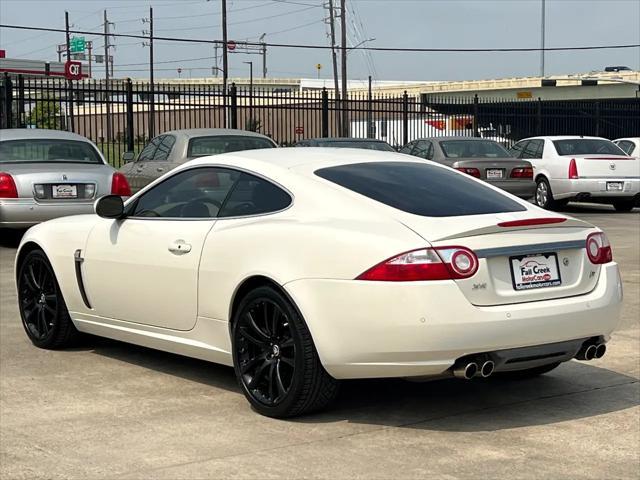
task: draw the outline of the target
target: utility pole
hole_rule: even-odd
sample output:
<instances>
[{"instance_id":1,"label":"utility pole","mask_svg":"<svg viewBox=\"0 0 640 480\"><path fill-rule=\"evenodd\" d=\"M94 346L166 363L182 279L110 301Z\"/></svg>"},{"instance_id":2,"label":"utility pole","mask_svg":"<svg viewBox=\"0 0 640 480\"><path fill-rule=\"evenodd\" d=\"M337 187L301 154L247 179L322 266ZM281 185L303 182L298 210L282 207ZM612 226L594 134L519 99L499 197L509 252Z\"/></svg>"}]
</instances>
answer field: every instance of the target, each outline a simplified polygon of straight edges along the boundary
<instances>
[{"instance_id":1,"label":"utility pole","mask_svg":"<svg viewBox=\"0 0 640 480\"><path fill-rule=\"evenodd\" d=\"M104 11L104 51L105 73L105 97L106 115L104 118L104 122L106 125L106 140L107 142L111 141L111 112L110 97L109 93L110 83L109 81L110 77L109 54L110 49L109 24L106 8Z\"/></svg>"},{"instance_id":2,"label":"utility pole","mask_svg":"<svg viewBox=\"0 0 640 480\"><path fill-rule=\"evenodd\" d=\"M219 45L215 43L214 48L214 68L212 68L212 72L213 74L217 79L219 71L218 63L219 65L218 58L218 53Z\"/></svg>"},{"instance_id":3,"label":"utility pole","mask_svg":"<svg viewBox=\"0 0 640 480\"><path fill-rule=\"evenodd\" d=\"M221 0L222 8L222 22L223 44L223 88L224 110L224 126L226 129L228 120L227 117L227 110L226 106L227 100L228 67L228 43L227 20L227 4L226 0Z\"/></svg>"},{"instance_id":4,"label":"utility pole","mask_svg":"<svg viewBox=\"0 0 640 480\"><path fill-rule=\"evenodd\" d=\"M154 56L153 45L154 41L153 22L153 8L149 7L149 19L142 19L143 23L149 22L149 32L148 30L149 38L149 91L150 97L149 114L149 138L153 138L155 135L155 96L154 73ZM143 35L148 32L143 31Z\"/></svg>"},{"instance_id":5,"label":"utility pole","mask_svg":"<svg viewBox=\"0 0 640 480\"><path fill-rule=\"evenodd\" d=\"M540 72L541 77L545 77L545 26L546 22L545 5L545 0L541 0L541 58L541 62L540 66L541 74Z\"/></svg>"},{"instance_id":6,"label":"utility pole","mask_svg":"<svg viewBox=\"0 0 640 480\"><path fill-rule=\"evenodd\" d=\"M73 99L72 84L72 80L67 80L68 89L67 87L68 103L68 112L70 123L71 124L66 126L68 130L70 126L72 132L75 131L75 122L73 108L74 110ZM68 11L65 11L65 24L66 46L66 50L67 62L71 61L70 50L70 34L69 15Z\"/></svg>"},{"instance_id":7,"label":"utility pole","mask_svg":"<svg viewBox=\"0 0 640 480\"><path fill-rule=\"evenodd\" d=\"M266 34L267 33L263 33L260 37L259 40L262 44L262 51L261 49L262 57L262 77L265 78L267 77L267 49L266 42L264 41Z\"/></svg>"},{"instance_id":8,"label":"utility pole","mask_svg":"<svg viewBox=\"0 0 640 480\"><path fill-rule=\"evenodd\" d=\"M347 104L348 100L347 95L347 41L346 4L346 0L341 0L341 64L342 86L342 136L347 137L349 134L348 117Z\"/></svg>"},{"instance_id":9,"label":"utility pole","mask_svg":"<svg viewBox=\"0 0 640 480\"><path fill-rule=\"evenodd\" d=\"M330 32L331 43L332 59L333 68L334 90L334 105L339 106L340 96L338 77L337 56L335 45L336 47L335 34L335 19L334 0L329 0L329 10ZM338 131L342 132L341 120L339 115L338 120Z\"/></svg>"}]
</instances>

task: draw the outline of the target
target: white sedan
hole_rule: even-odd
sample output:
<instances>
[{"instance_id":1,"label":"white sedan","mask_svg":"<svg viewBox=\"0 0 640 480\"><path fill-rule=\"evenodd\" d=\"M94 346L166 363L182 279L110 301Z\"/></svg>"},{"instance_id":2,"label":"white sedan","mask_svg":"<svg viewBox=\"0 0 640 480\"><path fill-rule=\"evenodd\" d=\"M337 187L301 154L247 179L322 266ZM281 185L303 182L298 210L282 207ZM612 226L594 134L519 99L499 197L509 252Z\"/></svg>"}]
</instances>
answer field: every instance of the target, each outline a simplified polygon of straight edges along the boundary
<instances>
[{"instance_id":1,"label":"white sedan","mask_svg":"<svg viewBox=\"0 0 640 480\"><path fill-rule=\"evenodd\" d=\"M535 204L548 210L564 206L568 201L583 201L612 204L618 211L627 212L640 205L640 158L630 156L609 140L597 137L571 136L531 137L517 142L510 150L515 157L525 159L532 162L536 184Z\"/></svg>"},{"instance_id":2,"label":"white sedan","mask_svg":"<svg viewBox=\"0 0 640 480\"><path fill-rule=\"evenodd\" d=\"M421 377L449 375L465 379L495 375L528 376L544 373L573 358L588 360L604 355L607 341L618 321L622 298L622 283L606 234L584 221L550 213L451 168L393 153L345 149L263 149L192 160L152 183L123 204L120 196L105 196L96 202L96 214L56 219L31 228L22 239L16 259L18 301L23 325L30 340L40 348L61 348L70 344L79 331L233 366L243 393L259 413L276 417L298 415L324 407L335 397L339 379L382 377Z\"/></svg>"}]
</instances>

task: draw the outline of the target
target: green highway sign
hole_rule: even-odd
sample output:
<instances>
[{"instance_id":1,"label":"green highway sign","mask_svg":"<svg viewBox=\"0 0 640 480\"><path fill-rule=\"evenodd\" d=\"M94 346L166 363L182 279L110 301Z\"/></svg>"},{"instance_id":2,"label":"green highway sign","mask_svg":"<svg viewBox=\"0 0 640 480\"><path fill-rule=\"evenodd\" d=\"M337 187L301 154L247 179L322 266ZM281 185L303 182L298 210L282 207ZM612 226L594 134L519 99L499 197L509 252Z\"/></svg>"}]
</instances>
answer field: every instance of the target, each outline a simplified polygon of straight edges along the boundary
<instances>
[{"instance_id":1,"label":"green highway sign","mask_svg":"<svg viewBox=\"0 0 640 480\"><path fill-rule=\"evenodd\" d=\"M73 53L83 53L85 50L86 46L85 37L72 37L70 40L70 52Z\"/></svg>"}]
</instances>

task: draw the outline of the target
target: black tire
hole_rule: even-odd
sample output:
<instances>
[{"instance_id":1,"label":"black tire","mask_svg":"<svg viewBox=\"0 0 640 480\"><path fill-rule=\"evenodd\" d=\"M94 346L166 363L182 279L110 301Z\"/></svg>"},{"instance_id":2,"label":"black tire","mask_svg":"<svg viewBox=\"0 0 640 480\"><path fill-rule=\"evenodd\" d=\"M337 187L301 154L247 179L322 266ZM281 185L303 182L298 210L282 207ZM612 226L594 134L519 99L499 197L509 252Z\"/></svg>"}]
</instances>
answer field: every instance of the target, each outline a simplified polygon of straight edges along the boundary
<instances>
[{"instance_id":1,"label":"black tire","mask_svg":"<svg viewBox=\"0 0 640 480\"><path fill-rule=\"evenodd\" d=\"M23 326L28 337L35 346L45 349L59 349L69 346L76 340L78 333L70 317L58 283L50 263L42 250L34 250L26 254L19 266L17 278L19 310Z\"/></svg>"},{"instance_id":2,"label":"black tire","mask_svg":"<svg viewBox=\"0 0 640 480\"><path fill-rule=\"evenodd\" d=\"M547 179L543 177L541 177L536 180L536 191L534 197L534 203L538 206L545 209L550 210L554 209L561 205L561 202L557 202L554 200L552 191L549 183Z\"/></svg>"},{"instance_id":3,"label":"black tire","mask_svg":"<svg viewBox=\"0 0 640 480\"><path fill-rule=\"evenodd\" d=\"M509 380L522 380L531 378L548 373L556 368L561 364L559 362L549 364L524 370L503 372L497 372L492 376L495 378Z\"/></svg>"},{"instance_id":4,"label":"black tire","mask_svg":"<svg viewBox=\"0 0 640 480\"><path fill-rule=\"evenodd\" d=\"M633 199L629 200L621 200L615 201L614 200L613 205L616 211L621 212L630 212L636 205L636 201Z\"/></svg>"},{"instance_id":5,"label":"black tire","mask_svg":"<svg viewBox=\"0 0 640 480\"><path fill-rule=\"evenodd\" d=\"M291 417L319 410L327 406L337 395L339 382L330 376L322 366L306 323L297 310L281 292L269 286L262 286L248 293L241 301L233 317L232 342L234 368L239 385L251 405L262 415L277 418Z\"/></svg>"}]
</instances>

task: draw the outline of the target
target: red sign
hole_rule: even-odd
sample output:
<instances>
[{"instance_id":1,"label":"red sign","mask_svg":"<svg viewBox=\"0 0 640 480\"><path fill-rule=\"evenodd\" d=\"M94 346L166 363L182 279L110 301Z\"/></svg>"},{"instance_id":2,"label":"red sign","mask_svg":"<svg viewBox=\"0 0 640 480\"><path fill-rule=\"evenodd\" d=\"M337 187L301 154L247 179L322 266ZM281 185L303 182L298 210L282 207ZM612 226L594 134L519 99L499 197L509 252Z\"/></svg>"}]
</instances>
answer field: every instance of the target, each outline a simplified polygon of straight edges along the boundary
<instances>
[{"instance_id":1,"label":"red sign","mask_svg":"<svg viewBox=\"0 0 640 480\"><path fill-rule=\"evenodd\" d=\"M0 58L5 58L6 56L6 51L2 49L0 49Z\"/></svg>"},{"instance_id":2,"label":"red sign","mask_svg":"<svg viewBox=\"0 0 640 480\"><path fill-rule=\"evenodd\" d=\"M296 126L294 130L295 134L304 134L304 127L302 126Z\"/></svg>"},{"instance_id":3,"label":"red sign","mask_svg":"<svg viewBox=\"0 0 640 480\"><path fill-rule=\"evenodd\" d=\"M80 80L82 77L82 66L81 62L69 60L65 63L64 74L67 79L72 80Z\"/></svg>"},{"instance_id":4,"label":"red sign","mask_svg":"<svg viewBox=\"0 0 640 480\"><path fill-rule=\"evenodd\" d=\"M228 41L227 44L227 48L230 52L235 50L237 46L236 42L234 41Z\"/></svg>"}]
</instances>

